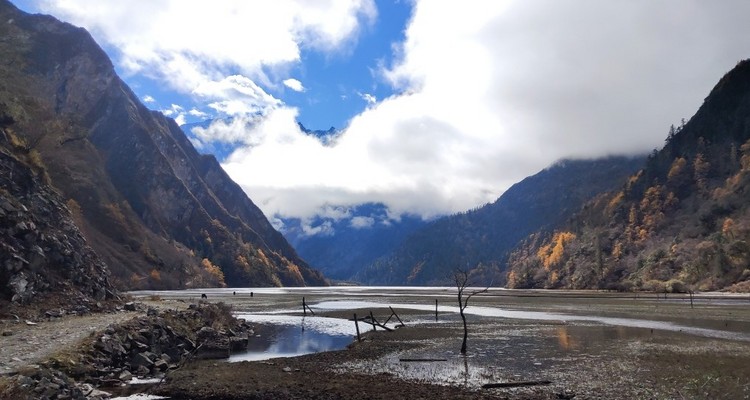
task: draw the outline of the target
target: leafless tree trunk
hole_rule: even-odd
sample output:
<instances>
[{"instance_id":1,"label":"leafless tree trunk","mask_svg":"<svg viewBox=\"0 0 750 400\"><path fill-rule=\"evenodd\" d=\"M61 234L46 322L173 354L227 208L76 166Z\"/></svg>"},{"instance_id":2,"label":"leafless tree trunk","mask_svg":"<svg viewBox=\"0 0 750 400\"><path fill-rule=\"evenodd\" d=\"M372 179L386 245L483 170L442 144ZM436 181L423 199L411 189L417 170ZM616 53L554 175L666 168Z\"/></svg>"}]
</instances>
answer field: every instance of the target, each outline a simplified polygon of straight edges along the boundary
<instances>
[{"instance_id":1,"label":"leafless tree trunk","mask_svg":"<svg viewBox=\"0 0 750 400\"><path fill-rule=\"evenodd\" d=\"M463 324L463 339L461 349L461 354L466 354L467 348L468 330L466 318L464 311L468 305L470 298L477 294L487 292L489 288L473 291L464 298L465 291L469 284L468 270L459 270L454 273L454 279L458 292L457 296L458 300L460 314Z\"/></svg>"}]
</instances>

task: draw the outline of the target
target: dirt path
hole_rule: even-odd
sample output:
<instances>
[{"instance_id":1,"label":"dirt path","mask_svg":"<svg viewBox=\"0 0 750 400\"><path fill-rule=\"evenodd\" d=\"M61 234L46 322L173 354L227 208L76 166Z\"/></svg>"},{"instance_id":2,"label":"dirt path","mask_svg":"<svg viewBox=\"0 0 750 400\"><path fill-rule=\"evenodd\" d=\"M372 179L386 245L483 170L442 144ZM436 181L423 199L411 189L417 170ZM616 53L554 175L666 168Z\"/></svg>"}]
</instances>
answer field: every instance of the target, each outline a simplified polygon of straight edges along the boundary
<instances>
[{"instance_id":1,"label":"dirt path","mask_svg":"<svg viewBox=\"0 0 750 400\"><path fill-rule=\"evenodd\" d=\"M114 323L120 323L136 316L138 312L119 312L115 313L104 313L81 316L67 316L46 321L39 322L32 326L23 321L0 321L0 375L14 374L20 368L40 362L59 351L75 344L93 332L101 330Z\"/></svg>"}]
</instances>

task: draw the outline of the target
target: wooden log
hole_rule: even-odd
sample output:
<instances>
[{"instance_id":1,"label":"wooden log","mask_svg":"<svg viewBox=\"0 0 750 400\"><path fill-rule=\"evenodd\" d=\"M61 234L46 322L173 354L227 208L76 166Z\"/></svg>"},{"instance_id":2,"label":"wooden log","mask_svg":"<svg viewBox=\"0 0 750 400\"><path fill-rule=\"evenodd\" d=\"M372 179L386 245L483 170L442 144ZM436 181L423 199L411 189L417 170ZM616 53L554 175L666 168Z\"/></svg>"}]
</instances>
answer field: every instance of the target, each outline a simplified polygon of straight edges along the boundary
<instances>
[{"instance_id":1,"label":"wooden log","mask_svg":"<svg viewBox=\"0 0 750 400\"><path fill-rule=\"evenodd\" d=\"M402 362L443 362L448 361L447 359L443 358L400 358L399 361Z\"/></svg>"},{"instance_id":2,"label":"wooden log","mask_svg":"<svg viewBox=\"0 0 750 400\"><path fill-rule=\"evenodd\" d=\"M380 327L385 330L390 332L394 330L379 322L372 316L372 312L370 312L370 314L369 318L367 317L361 318L360 321L364 323L369 324L373 326L373 331L375 331L376 327Z\"/></svg>"},{"instance_id":3,"label":"wooden log","mask_svg":"<svg viewBox=\"0 0 750 400\"><path fill-rule=\"evenodd\" d=\"M354 319L356 331L357 337L358 342L361 342L360 329L359 331L358 321L356 313L354 313Z\"/></svg>"},{"instance_id":4,"label":"wooden log","mask_svg":"<svg viewBox=\"0 0 750 400\"><path fill-rule=\"evenodd\" d=\"M304 296L302 301L303 309L303 316L306 316L307 311L309 310L312 315L315 316L315 314L313 310L306 304L305 298Z\"/></svg>"},{"instance_id":5,"label":"wooden log","mask_svg":"<svg viewBox=\"0 0 750 400\"><path fill-rule=\"evenodd\" d=\"M399 322L401 326L405 326L405 325L395 311L395 309L394 311L390 305L389 308L392 312L393 313L392 315L396 317Z\"/></svg>"},{"instance_id":6,"label":"wooden log","mask_svg":"<svg viewBox=\"0 0 750 400\"><path fill-rule=\"evenodd\" d=\"M540 380L536 381L524 381L514 382L494 383L481 385L483 389L498 388L507 388L524 387L533 386L548 385L552 383L551 381L547 380Z\"/></svg>"}]
</instances>

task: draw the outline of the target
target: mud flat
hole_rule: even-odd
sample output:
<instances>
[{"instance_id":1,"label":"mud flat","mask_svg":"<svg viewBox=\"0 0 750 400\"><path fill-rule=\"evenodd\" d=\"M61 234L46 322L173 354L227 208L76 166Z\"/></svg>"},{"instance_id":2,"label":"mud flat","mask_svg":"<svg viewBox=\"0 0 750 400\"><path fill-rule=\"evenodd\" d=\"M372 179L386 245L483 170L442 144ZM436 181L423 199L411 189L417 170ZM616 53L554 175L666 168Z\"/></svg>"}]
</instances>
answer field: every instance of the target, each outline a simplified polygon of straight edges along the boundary
<instances>
[{"instance_id":1,"label":"mud flat","mask_svg":"<svg viewBox=\"0 0 750 400\"><path fill-rule=\"evenodd\" d=\"M350 335L352 343L345 349L301 356L237 362L196 362L169 374L166 384L155 388L155 393L176 398L342 398L527 398L532 399L585 398L717 398L738 399L750 396L750 298L717 294L695 296L692 309L688 298L678 295L627 295L597 292L494 291L475 297L469 309L469 344L466 356L459 353L462 332L452 288L308 288L304 289L253 289L204 291L210 301L233 303L235 312L266 334L262 326L283 324ZM390 332L371 332L371 327L360 325L364 341L356 342L351 316L373 314L380 322L389 316L391 305L407 326ZM135 293L145 301L154 301L162 307L177 307L200 297L201 292ZM482 389L487 384L547 381L551 383L512 388ZM316 320L328 320L329 324L312 323L312 314L302 317L302 296L315 314ZM435 299L438 303L438 322L435 321Z\"/></svg>"}]
</instances>

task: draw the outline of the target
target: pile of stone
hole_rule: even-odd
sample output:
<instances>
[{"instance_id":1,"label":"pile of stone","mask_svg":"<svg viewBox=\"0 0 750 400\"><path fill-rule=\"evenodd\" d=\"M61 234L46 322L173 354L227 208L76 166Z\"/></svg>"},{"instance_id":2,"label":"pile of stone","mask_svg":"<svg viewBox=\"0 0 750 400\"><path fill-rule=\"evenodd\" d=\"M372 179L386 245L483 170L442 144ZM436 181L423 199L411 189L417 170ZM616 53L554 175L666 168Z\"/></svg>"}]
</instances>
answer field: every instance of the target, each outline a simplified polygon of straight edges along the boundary
<instances>
[{"instance_id":1,"label":"pile of stone","mask_svg":"<svg viewBox=\"0 0 750 400\"><path fill-rule=\"evenodd\" d=\"M75 377L79 380L102 386L113 386L128 382L135 376L142 378L163 376L168 370L177 368L186 360L192 358L226 358L233 352L245 350L248 342L249 326L237 320L233 326L211 327L211 321L205 320L206 311L216 305L206 304L194 305L188 311L175 311L169 310L158 313L153 309L147 310L147 316L139 317L125 324L109 327L97 337L88 356L90 368L85 375Z\"/></svg>"},{"instance_id":2,"label":"pile of stone","mask_svg":"<svg viewBox=\"0 0 750 400\"><path fill-rule=\"evenodd\" d=\"M82 355L77 359L70 359L60 356L45 363L30 373L22 372L15 378L15 385L33 398L56 399L89 399L108 398L107 389L128 384L134 378L159 378L193 358L226 358L233 352L246 350L251 330L242 320L232 320L232 324L218 324L205 318L219 306L213 304L192 305L188 311L158 311L149 308L146 316L138 317L121 325L112 325L96 335L94 340L81 349ZM137 305L128 307L142 308Z\"/></svg>"},{"instance_id":3,"label":"pile of stone","mask_svg":"<svg viewBox=\"0 0 750 400\"><path fill-rule=\"evenodd\" d=\"M115 292L108 280L109 273L106 265L90 247L73 221L70 213L63 200L52 188L41 180L30 168L0 146L0 252L3 256L0 266L0 298L19 304L31 304L42 293L65 293L68 299L79 304L81 300L102 300L115 297Z\"/></svg>"}]
</instances>

